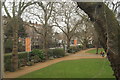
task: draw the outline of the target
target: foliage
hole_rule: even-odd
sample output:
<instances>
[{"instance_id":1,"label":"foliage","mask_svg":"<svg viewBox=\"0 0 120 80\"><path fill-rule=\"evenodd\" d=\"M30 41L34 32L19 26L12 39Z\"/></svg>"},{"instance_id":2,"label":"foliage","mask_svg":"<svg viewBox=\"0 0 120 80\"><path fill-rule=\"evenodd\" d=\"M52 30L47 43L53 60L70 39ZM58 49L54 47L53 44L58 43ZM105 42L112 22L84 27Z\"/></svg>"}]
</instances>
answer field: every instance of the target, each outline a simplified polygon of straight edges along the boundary
<instances>
[{"instance_id":1,"label":"foliage","mask_svg":"<svg viewBox=\"0 0 120 80\"><path fill-rule=\"evenodd\" d=\"M39 58L44 59L45 59L45 57L43 51L38 49L35 49L31 51L30 54L30 55L35 56L39 56Z\"/></svg>"},{"instance_id":2,"label":"foliage","mask_svg":"<svg viewBox=\"0 0 120 80\"><path fill-rule=\"evenodd\" d=\"M11 53L12 52L13 44L13 40L9 38L10 39L6 39L5 43L4 41L5 53ZM23 46L21 42L19 42L18 45L18 51L20 52L25 51L25 47Z\"/></svg>"},{"instance_id":3,"label":"foliage","mask_svg":"<svg viewBox=\"0 0 120 80\"><path fill-rule=\"evenodd\" d=\"M54 55L53 53L53 49L49 49L47 52L48 56L50 57Z\"/></svg>"},{"instance_id":4,"label":"foliage","mask_svg":"<svg viewBox=\"0 0 120 80\"><path fill-rule=\"evenodd\" d=\"M11 60L12 58L12 54L10 52L9 54L5 54L4 59L4 65L5 71L12 71L12 64ZM21 52L23 53L20 53L18 54L19 62L18 66L19 65L18 67L25 66L27 63L28 57L28 53L26 52Z\"/></svg>"},{"instance_id":5,"label":"foliage","mask_svg":"<svg viewBox=\"0 0 120 80\"><path fill-rule=\"evenodd\" d=\"M12 47L13 42L12 39L8 39L4 42L5 52L5 53L9 53L13 51L12 50L13 45Z\"/></svg>"},{"instance_id":6,"label":"foliage","mask_svg":"<svg viewBox=\"0 0 120 80\"><path fill-rule=\"evenodd\" d=\"M68 49L68 53L74 53L80 51L83 47L80 45L76 46L70 46L69 51Z\"/></svg>"},{"instance_id":7,"label":"foliage","mask_svg":"<svg viewBox=\"0 0 120 80\"><path fill-rule=\"evenodd\" d=\"M88 43L87 48L94 48L94 45L90 44L89 45Z\"/></svg>"},{"instance_id":8,"label":"foliage","mask_svg":"<svg viewBox=\"0 0 120 80\"><path fill-rule=\"evenodd\" d=\"M25 46L23 46L22 42L19 42L18 45L18 52L22 52L25 51Z\"/></svg>"},{"instance_id":9,"label":"foliage","mask_svg":"<svg viewBox=\"0 0 120 80\"><path fill-rule=\"evenodd\" d=\"M54 56L52 57L56 58L59 57L57 58L65 56L65 52L63 48L57 48L55 49L49 49L48 52L49 57Z\"/></svg>"},{"instance_id":10,"label":"foliage","mask_svg":"<svg viewBox=\"0 0 120 80\"><path fill-rule=\"evenodd\" d=\"M53 55L57 57L61 57L65 56L65 52L64 49L60 48L55 48L57 49L53 49Z\"/></svg>"},{"instance_id":11,"label":"foliage","mask_svg":"<svg viewBox=\"0 0 120 80\"><path fill-rule=\"evenodd\" d=\"M13 20L10 20L6 19L7 22L5 26L4 25L5 29L4 27L4 33L7 38L9 37L13 37L13 32L14 30L12 26L11 26L13 22L11 21ZM27 32L26 34L24 23L22 19L20 19L18 32L18 36L24 38L22 37L26 37L27 36Z\"/></svg>"}]
</instances>

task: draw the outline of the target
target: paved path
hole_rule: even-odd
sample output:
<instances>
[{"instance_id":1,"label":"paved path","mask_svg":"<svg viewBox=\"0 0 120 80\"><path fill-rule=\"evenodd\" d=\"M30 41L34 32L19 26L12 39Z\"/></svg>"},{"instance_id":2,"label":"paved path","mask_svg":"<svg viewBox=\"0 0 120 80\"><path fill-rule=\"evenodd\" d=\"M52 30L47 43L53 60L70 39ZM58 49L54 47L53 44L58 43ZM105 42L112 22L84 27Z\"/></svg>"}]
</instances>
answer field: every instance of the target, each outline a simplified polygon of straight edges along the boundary
<instances>
[{"instance_id":1,"label":"paved path","mask_svg":"<svg viewBox=\"0 0 120 80\"><path fill-rule=\"evenodd\" d=\"M35 66L29 66L23 67L19 70L15 72L5 72L5 78L17 78L18 77L26 74L32 72L43 68L53 64L56 63L66 60L73 60L87 58L103 58L99 55L87 53L85 53L86 51L94 49L95 48L90 48L92 49L83 50L74 54L71 54L71 55L60 58L58 58L53 60L49 60L45 62L41 63L37 63L33 65Z\"/></svg>"}]
</instances>

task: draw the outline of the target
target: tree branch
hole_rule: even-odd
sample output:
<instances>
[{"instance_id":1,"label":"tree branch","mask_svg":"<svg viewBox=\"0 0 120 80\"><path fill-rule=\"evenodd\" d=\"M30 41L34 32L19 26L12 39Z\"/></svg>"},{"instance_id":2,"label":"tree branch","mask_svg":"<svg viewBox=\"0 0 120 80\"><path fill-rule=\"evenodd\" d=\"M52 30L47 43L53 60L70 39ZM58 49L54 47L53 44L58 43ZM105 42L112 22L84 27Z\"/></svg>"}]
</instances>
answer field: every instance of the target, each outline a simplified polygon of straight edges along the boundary
<instances>
[{"instance_id":1,"label":"tree branch","mask_svg":"<svg viewBox=\"0 0 120 80\"><path fill-rule=\"evenodd\" d=\"M4 9L8 17L11 18L10 13L9 13L5 4L5 2L3 2Z\"/></svg>"}]
</instances>

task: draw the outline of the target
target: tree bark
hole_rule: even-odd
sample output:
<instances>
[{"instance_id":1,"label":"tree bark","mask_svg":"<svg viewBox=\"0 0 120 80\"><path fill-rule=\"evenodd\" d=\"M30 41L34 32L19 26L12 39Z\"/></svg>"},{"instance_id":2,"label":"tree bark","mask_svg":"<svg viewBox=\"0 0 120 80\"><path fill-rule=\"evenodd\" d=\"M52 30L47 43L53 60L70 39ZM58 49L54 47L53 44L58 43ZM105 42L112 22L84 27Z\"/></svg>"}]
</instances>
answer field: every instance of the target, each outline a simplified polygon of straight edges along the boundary
<instances>
[{"instance_id":1,"label":"tree bark","mask_svg":"<svg viewBox=\"0 0 120 80\"><path fill-rule=\"evenodd\" d=\"M70 40L72 39L67 38L67 53L70 47Z\"/></svg>"},{"instance_id":2,"label":"tree bark","mask_svg":"<svg viewBox=\"0 0 120 80\"><path fill-rule=\"evenodd\" d=\"M83 49L87 49L87 47L88 43L86 39L84 39L83 45Z\"/></svg>"},{"instance_id":3,"label":"tree bark","mask_svg":"<svg viewBox=\"0 0 120 80\"><path fill-rule=\"evenodd\" d=\"M96 54L98 54L99 46L99 41L97 41L96 48Z\"/></svg>"},{"instance_id":4,"label":"tree bark","mask_svg":"<svg viewBox=\"0 0 120 80\"><path fill-rule=\"evenodd\" d=\"M96 49L96 54L98 54L98 49L99 49L97 44Z\"/></svg>"},{"instance_id":5,"label":"tree bark","mask_svg":"<svg viewBox=\"0 0 120 80\"><path fill-rule=\"evenodd\" d=\"M12 57L12 71L16 71L18 68L18 28L19 24L17 23L19 23L19 19L16 17L14 18L13 19L13 25L12 25L14 30L13 33L13 44Z\"/></svg>"},{"instance_id":6,"label":"tree bark","mask_svg":"<svg viewBox=\"0 0 120 80\"><path fill-rule=\"evenodd\" d=\"M89 16L91 21L94 22L94 26L96 30L98 33L100 41L100 43L106 51L107 48L108 50L107 54L108 58L109 62L110 60L111 66L114 72L114 76L116 77L116 80L120 80L120 27L118 21L116 19L114 14L104 3L100 2L98 3L97 1L96 3L94 2L95 3L90 2L86 3L88 2L78 2L78 6Z\"/></svg>"},{"instance_id":7,"label":"tree bark","mask_svg":"<svg viewBox=\"0 0 120 80\"><path fill-rule=\"evenodd\" d=\"M47 35L45 33L43 36L44 41L43 42L43 49L45 53L45 59L48 60L48 48L47 39Z\"/></svg>"}]
</instances>

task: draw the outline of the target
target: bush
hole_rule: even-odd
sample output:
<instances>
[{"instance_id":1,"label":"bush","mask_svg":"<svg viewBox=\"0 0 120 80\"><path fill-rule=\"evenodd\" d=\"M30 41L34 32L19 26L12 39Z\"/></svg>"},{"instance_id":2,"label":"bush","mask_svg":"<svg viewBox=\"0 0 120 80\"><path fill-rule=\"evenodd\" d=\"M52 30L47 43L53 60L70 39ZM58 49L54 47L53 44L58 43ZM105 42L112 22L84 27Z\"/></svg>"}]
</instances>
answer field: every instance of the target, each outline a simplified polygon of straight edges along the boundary
<instances>
[{"instance_id":1,"label":"bush","mask_svg":"<svg viewBox=\"0 0 120 80\"><path fill-rule=\"evenodd\" d=\"M18 54L19 63L19 67L21 67L27 65L28 57L29 53L27 52L22 52Z\"/></svg>"},{"instance_id":2,"label":"bush","mask_svg":"<svg viewBox=\"0 0 120 80\"><path fill-rule=\"evenodd\" d=\"M11 56L12 58L11 54L9 55L5 55L4 58L4 67L5 71L11 71L12 70L11 67L12 69L11 65L12 67L11 60Z\"/></svg>"},{"instance_id":3,"label":"bush","mask_svg":"<svg viewBox=\"0 0 120 80\"><path fill-rule=\"evenodd\" d=\"M5 71L12 71L12 53L8 53L10 54L5 54L4 57L4 65ZM18 53L18 57L19 59L18 63L18 67L25 66L27 63L28 57L28 53L26 52L20 52L22 53Z\"/></svg>"},{"instance_id":4,"label":"bush","mask_svg":"<svg viewBox=\"0 0 120 80\"><path fill-rule=\"evenodd\" d=\"M12 47L13 42L12 39L8 39L4 42L5 52L5 53L9 53L13 51L12 50L13 45Z\"/></svg>"},{"instance_id":5,"label":"bush","mask_svg":"<svg viewBox=\"0 0 120 80\"><path fill-rule=\"evenodd\" d=\"M65 52L64 49L58 48L57 49L53 49L53 55L57 57L61 57L65 56Z\"/></svg>"},{"instance_id":6,"label":"bush","mask_svg":"<svg viewBox=\"0 0 120 80\"><path fill-rule=\"evenodd\" d=\"M91 44L89 44L88 43L87 48L93 48L95 47Z\"/></svg>"},{"instance_id":7,"label":"bush","mask_svg":"<svg viewBox=\"0 0 120 80\"><path fill-rule=\"evenodd\" d=\"M53 53L53 49L49 49L47 52L48 56L50 57L54 55Z\"/></svg>"},{"instance_id":8,"label":"bush","mask_svg":"<svg viewBox=\"0 0 120 80\"><path fill-rule=\"evenodd\" d=\"M65 56L65 52L64 49L60 48L55 48L57 49L49 49L48 52L49 57L52 57L57 58Z\"/></svg>"},{"instance_id":9,"label":"bush","mask_svg":"<svg viewBox=\"0 0 120 80\"><path fill-rule=\"evenodd\" d=\"M77 47L75 46L70 46L69 50L68 48L68 53L73 53L77 52Z\"/></svg>"},{"instance_id":10,"label":"bush","mask_svg":"<svg viewBox=\"0 0 120 80\"><path fill-rule=\"evenodd\" d=\"M69 50L68 48L68 53L74 53L79 51L82 50L82 46L78 45L79 46L70 46Z\"/></svg>"},{"instance_id":11,"label":"bush","mask_svg":"<svg viewBox=\"0 0 120 80\"><path fill-rule=\"evenodd\" d=\"M30 56L32 57L33 55L34 57L37 56L41 59L44 60L45 59L44 52L43 51L38 49L34 49L34 50L30 52Z\"/></svg>"}]
</instances>

